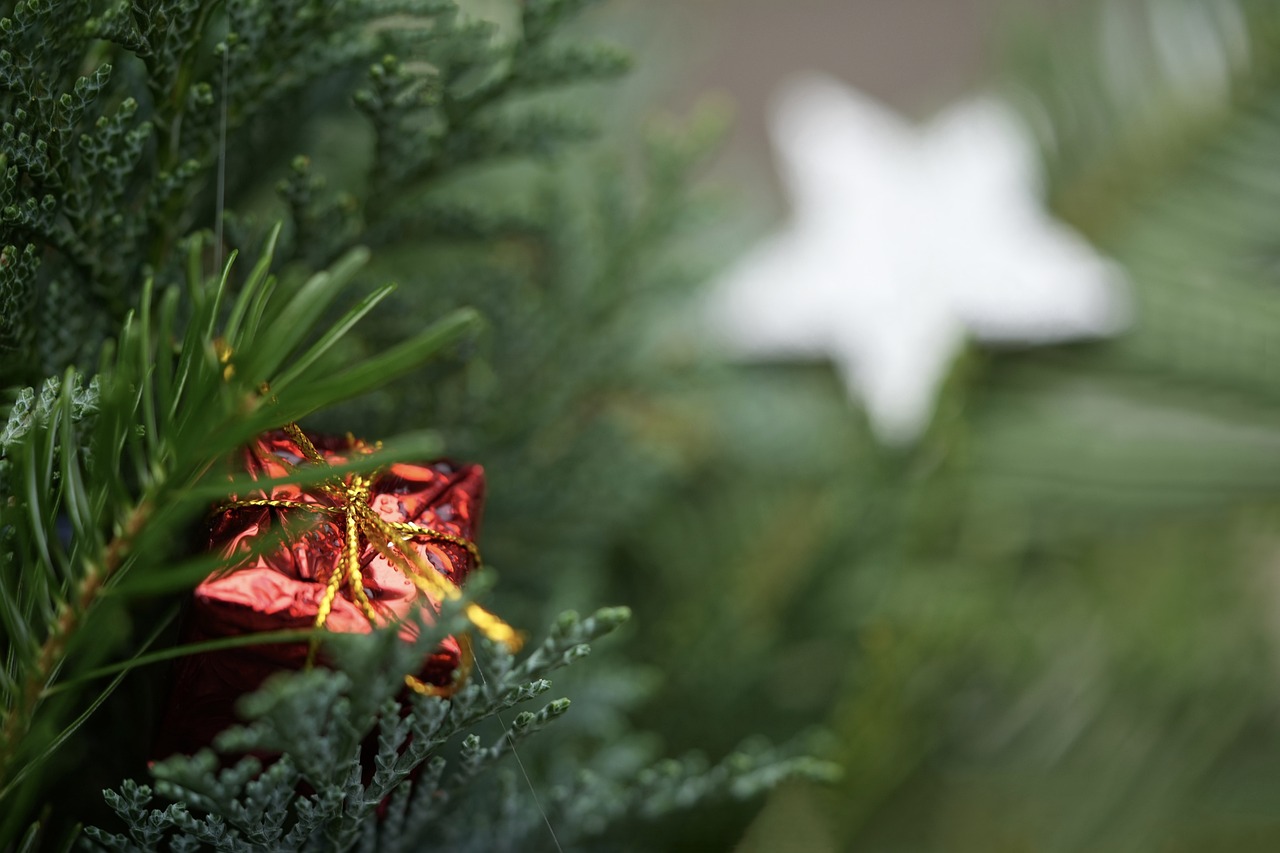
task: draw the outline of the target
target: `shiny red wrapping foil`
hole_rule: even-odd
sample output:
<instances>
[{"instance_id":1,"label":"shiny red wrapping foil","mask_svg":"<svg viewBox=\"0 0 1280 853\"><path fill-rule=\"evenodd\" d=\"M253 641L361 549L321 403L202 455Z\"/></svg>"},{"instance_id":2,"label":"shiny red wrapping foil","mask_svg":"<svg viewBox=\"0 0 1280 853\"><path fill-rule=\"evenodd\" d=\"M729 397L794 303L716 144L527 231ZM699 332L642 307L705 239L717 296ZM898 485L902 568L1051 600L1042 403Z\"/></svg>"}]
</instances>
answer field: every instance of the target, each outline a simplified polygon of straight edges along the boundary
<instances>
[{"instance_id":1,"label":"shiny red wrapping foil","mask_svg":"<svg viewBox=\"0 0 1280 853\"><path fill-rule=\"evenodd\" d=\"M312 627L330 575L341 565L344 538L343 515L292 508L236 506L219 511L211 522L208 547L223 553L232 569L216 572L196 587L187 620L184 642L192 643L245 634ZM210 744L216 734L238 721L234 703L274 672L302 669L309 652L305 642L248 646L193 655L176 661L170 700L154 751L158 758L178 752L190 753ZM478 533L484 490L483 468L438 461L424 464L392 464L373 481L369 504L387 522L408 522L473 541ZM366 595L385 624L408 615L423 599L413 582L362 539L360 562ZM254 479L283 478L292 466L309 464L298 445L283 431L266 433L245 451L245 466ZM411 545L436 570L460 587L475 566L471 554L460 545L415 536ZM345 585L334 600L324 627L335 632L368 633L372 627ZM428 684L447 685L462 656L458 644L451 636L427 657L417 677ZM285 485L234 496L234 500L267 499L342 506L319 488L306 490ZM350 439L307 435L330 464L342 464L365 446ZM250 553L255 540L276 533L287 517L289 535L283 544L259 557ZM413 640L414 629L411 621L401 629L406 640Z\"/></svg>"}]
</instances>

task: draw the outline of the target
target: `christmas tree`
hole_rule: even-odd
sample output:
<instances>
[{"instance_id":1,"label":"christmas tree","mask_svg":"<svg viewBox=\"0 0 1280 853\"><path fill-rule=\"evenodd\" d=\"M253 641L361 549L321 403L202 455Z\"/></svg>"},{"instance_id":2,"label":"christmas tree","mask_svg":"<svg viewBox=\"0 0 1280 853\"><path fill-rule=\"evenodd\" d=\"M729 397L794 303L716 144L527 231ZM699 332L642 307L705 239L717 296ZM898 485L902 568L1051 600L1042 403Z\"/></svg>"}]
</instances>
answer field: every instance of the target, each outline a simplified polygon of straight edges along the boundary
<instances>
[{"instance_id":1,"label":"christmas tree","mask_svg":"<svg viewBox=\"0 0 1280 853\"><path fill-rule=\"evenodd\" d=\"M641 121L620 77L651 59L611 47L584 0L0 1L0 370L6 390L0 464L0 847L7 849L416 850L1273 850L1277 841L1274 579L1276 245L1280 9L1268 0L1090 0L1005 32L990 87L1033 133L1045 213L1073 227L1122 271L1131 304L1125 327L1045 347L995 343L954 303L936 394L902 433L870 397L850 405L849 353L731 361L710 339L701 294L740 241L736 211L697 180L725 125L713 109L680 123ZM244 590L283 555L308 566L302 615L256 600L230 611L219 590ZM1011 267L946 264L947 285L966 286ZM938 208L957 175L944 169L912 190ZM974 239L942 257L1006 262ZM229 628L231 611L269 619L250 631ZM395 611L392 578L423 606ZM927 139L951 112L910 132ZM918 219L922 246L941 230ZM418 515L383 512L422 499Z\"/></svg>"}]
</instances>

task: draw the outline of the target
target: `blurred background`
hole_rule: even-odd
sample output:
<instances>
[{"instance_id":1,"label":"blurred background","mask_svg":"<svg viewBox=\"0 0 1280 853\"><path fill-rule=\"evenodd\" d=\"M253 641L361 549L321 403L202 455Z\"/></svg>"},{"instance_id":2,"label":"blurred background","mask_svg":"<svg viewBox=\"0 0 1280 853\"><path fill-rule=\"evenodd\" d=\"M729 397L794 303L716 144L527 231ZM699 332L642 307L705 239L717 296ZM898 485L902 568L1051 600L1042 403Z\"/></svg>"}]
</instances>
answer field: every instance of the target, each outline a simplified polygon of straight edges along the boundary
<instances>
[{"instance_id":1,"label":"blurred background","mask_svg":"<svg viewBox=\"0 0 1280 853\"><path fill-rule=\"evenodd\" d=\"M782 209L781 190L773 173L767 126L768 106L782 85L797 75L824 71L913 119L924 119L953 100L971 94L998 72L1003 40L1017 28L1037 26L1089 4L1086 0L917 0L800 0L786 4L761 0L698 0L644 4L655 9L643 31L655 52L669 51L657 69L646 67L645 72L663 78L663 98L673 109L683 110L711 94L723 95L733 103L735 119L731 134L717 159L717 170L732 170L733 179L752 185L763 183L773 191L770 201Z\"/></svg>"},{"instance_id":2,"label":"blurred background","mask_svg":"<svg viewBox=\"0 0 1280 853\"><path fill-rule=\"evenodd\" d=\"M657 102L684 113L711 94L732 104L733 127L701 175L714 199L687 237L711 281L728 281L781 234L803 229L777 139L779 91L795 75L818 71L899 114L903 139L929 135L934 117L978 94L992 95L1016 114L1037 177L1025 186L1042 210L1120 268L1130 317L1117 336L983 342L966 333L948 355L928 417L915 434L895 438L875 429L826 338L796 357L707 346L709 320L698 298L668 309L644 340L668 371L626 415L657 482L616 527L606 588L636 606L632 647L647 665L652 690L638 713L674 749L728 750L748 731L782 741L815 727L846 773L838 785L783 787L755 817L748 807L664 824L667 849L767 851L1236 851L1280 848L1280 730L1276 689L1280 544L1275 532L1280 473L1276 334L1280 333L1280 5L1246 0L989 0L704 1L611 4L594 23L637 50L637 76L616 109L624 126ZM944 170L907 189L927 205L931 186L963 212ZM838 262L852 289L879 275L853 257ZM788 280L773 267L779 293L802 295L812 258ZM996 275L1036 275L1033 251L1014 264L980 268ZM935 224L922 221L919 233L889 237L927 254ZM976 253L1001 256L1000 236L971 235ZM851 170L879 168L849 136ZM850 199L849 214L863 216L876 199Z\"/></svg>"}]
</instances>

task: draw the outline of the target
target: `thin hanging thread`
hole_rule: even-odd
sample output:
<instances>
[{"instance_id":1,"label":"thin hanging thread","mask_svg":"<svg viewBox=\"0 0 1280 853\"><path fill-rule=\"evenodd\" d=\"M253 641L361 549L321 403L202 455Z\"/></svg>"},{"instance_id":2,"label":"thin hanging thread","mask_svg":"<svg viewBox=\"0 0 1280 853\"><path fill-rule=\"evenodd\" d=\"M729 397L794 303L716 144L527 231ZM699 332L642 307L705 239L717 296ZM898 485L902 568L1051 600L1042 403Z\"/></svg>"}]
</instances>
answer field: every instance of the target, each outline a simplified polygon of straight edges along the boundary
<instances>
[{"instance_id":1,"label":"thin hanging thread","mask_svg":"<svg viewBox=\"0 0 1280 853\"><path fill-rule=\"evenodd\" d=\"M539 813L542 817L558 853L563 853L563 848L560 843L546 811L543 807L524 764L518 753L514 739L500 713L496 709L494 715L502 730ZM477 659L472 654L472 664L482 684L488 689L488 682Z\"/></svg>"},{"instance_id":2,"label":"thin hanging thread","mask_svg":"<svg viewBox=\"0 0 1280 853\"><path fill-rule=\"evenodd\" d=\"M229 58L231 50L230 31L223 45L222 58L222 75L220 113L219 142L217 169L215 212L214 265L213 277L217 278L222 274L223 254L223 222L225 206L226 165L228 110Z\"/></svg>"}]
</instances>

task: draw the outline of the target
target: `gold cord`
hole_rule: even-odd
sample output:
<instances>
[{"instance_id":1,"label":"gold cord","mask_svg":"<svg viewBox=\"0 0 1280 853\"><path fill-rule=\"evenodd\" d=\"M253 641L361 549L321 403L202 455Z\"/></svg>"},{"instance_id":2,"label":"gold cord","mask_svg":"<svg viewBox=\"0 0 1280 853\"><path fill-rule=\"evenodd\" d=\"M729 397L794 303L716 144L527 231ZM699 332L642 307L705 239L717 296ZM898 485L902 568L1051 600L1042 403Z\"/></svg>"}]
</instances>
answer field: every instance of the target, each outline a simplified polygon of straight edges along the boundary
<instances>
[{"instance_id":1,"label":"gold cord","mask_svg":"<svg viewBox=\"0 0 1280 853\"><path fill-rule=\"evenodd\" d=\"M411 544L414 539L423 537L463 547L472 557L478 568L481 564L479 548L471 540L431 528L406 522L387 522L369 504L373 477L354 475L346 480L336 480L320 485L321 489L336 505L328 505L283 499L245 499L226 503L220 510L242 507L263 507L304 510L344 516L344 547L340 565L335 566L318 605L314 625L317 629L325 627L335 599L344 585L349 588L352 598L372 626L378 626L377 613L364 588L360 563L362 539L407 576L422 593L440 600L461 598L461 590L452 580L435 570ZM522 636L497 616L470 602L464 609L465 616L485 636L515 652L522 643ZM410 688L425 695L448 696L464 683L472 662L471 642L465 634L457 637L462 657L459 674L453 685L444 687L426 684L412 675L406 676L405 681ZM290 423L283 428L309 462L328 468L328 462L296 424ZM312 667L319 645L318 635L311 640L306 665Z\"/></svg>"}]
</instances>

